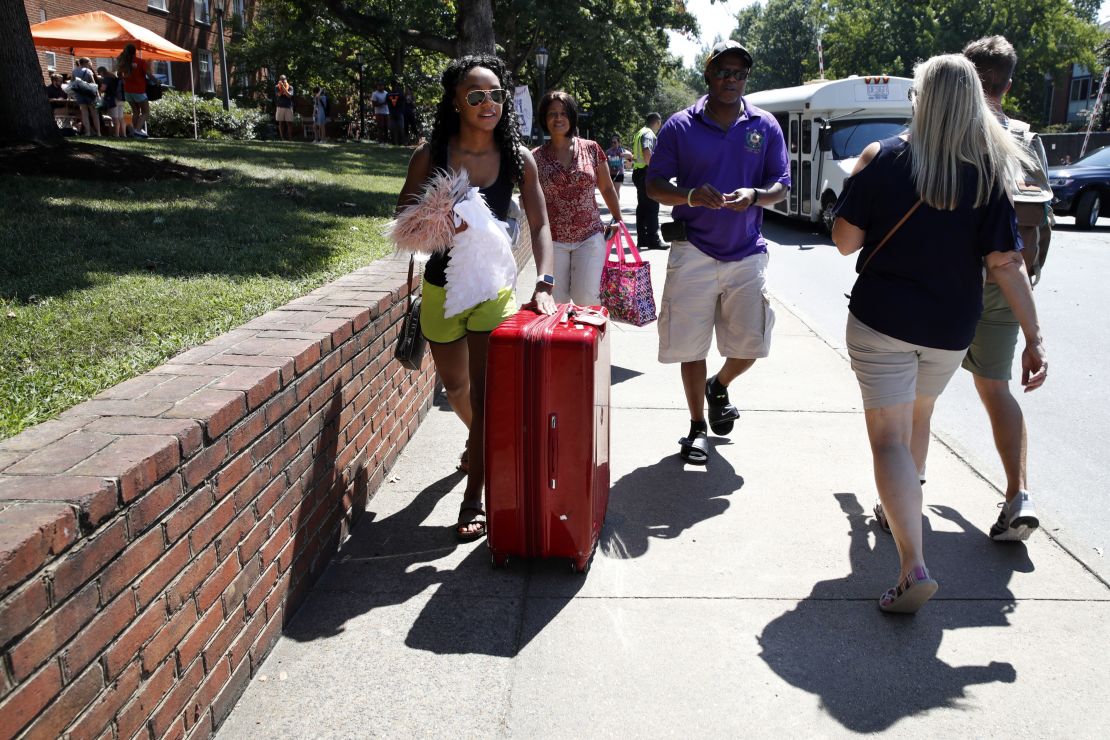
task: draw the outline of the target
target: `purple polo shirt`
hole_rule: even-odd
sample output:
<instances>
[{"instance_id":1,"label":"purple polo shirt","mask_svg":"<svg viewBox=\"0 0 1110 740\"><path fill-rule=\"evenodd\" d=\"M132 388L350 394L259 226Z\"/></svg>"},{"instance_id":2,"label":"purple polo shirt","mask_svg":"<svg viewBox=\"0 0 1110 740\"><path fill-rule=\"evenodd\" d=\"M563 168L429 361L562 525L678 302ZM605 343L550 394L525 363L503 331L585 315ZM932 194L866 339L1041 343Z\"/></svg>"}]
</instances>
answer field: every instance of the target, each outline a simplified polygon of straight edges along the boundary
<instances>
[{"instance_id":1,"label":"purple polo shirt","mask_svg":"<svg viewBox=\"0 0 1110 740\"><path fill-rule=\"evenodd\" d=\"M709 183L722 193L728 193L742 187L768 187L779 181L790 188L789 160L781 129L773 115L744 101L744 112L728 131L724 131L703 113L708 96L703 96L692 107L674 114L661 128L648 170L648 178L675 179L678 187L688 189ZM716 210L683 205L672 207L673 220L686 222L689 242L706 254L721 261L738 261L753 254L766 252L766 243L761 233L763 209L757 206L739 213L725 208Z\"/></svg>"}]
</instances>

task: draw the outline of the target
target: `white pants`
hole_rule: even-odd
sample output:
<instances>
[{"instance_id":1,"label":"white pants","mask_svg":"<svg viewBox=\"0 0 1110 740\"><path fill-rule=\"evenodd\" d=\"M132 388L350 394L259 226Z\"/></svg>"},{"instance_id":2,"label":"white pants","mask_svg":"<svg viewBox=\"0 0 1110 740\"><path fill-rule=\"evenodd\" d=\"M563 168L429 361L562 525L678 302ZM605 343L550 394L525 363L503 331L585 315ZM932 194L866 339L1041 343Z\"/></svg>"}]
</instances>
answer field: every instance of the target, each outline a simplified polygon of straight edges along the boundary
<instances>
[{"instance_id":1,"label":"white pants","mask_svg":"<svg viewBox=\"0 0 1110 740\"><path fill-rule=\"evenodd\" d=\"M576 305L600 305L600 280L607 255L606 244L603 234L598 233L579 243L565 243L553 241L554 253L554 269L555 285L553 291L553 296L556 303L565 303L572 300Z\"/></svg>"}]
</instances>

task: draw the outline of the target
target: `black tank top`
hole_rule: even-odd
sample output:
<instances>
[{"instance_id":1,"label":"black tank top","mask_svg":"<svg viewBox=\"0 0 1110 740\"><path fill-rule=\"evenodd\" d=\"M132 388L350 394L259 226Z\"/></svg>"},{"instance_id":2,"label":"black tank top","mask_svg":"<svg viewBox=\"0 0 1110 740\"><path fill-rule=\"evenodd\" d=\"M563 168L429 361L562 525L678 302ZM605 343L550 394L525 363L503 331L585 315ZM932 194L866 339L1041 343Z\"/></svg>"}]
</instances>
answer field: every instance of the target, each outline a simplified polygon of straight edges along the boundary
<instances>
[{"instance_id":1,"label":"black tank top","mask_svg":"<svg viewBox=\"0 0 1110 740\"><path fill-rule=\"evenodd\" d=\"M502 154L497 180L487 188L480 188L480 192L485 199L492 213L500 220L507 221L514 186L511 168L511 162ZM429 284L444 287L446 283L446 269L450 259L450 255L449 251L434 254L428 261L424 271L424 277ZM447 152L438 153L432 152L432 170L448 169Z\"/></svg>"}]
</instances>

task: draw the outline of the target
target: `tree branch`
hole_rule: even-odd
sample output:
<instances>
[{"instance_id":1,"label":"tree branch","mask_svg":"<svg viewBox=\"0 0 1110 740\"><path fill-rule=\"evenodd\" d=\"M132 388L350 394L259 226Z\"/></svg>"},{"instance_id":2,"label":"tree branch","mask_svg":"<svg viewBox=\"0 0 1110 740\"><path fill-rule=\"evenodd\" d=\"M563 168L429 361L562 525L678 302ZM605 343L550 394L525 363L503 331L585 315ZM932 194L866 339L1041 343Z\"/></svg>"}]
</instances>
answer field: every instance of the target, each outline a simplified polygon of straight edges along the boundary
<instances>
[{"instance_id":1,"label":"tree branch","mask_svg":"<svg viewBox=\"0 0 1110 740\"><path fill-rule=\"evenodd\" d=\"M345 0L323 0L324 4L333 15L353 31L364 36L371 37L381 34L384 30L393 35L404 45L438 52L451 57L456 56L457 40L413 29L396 29L393 18L378 12L362 12L351 9Z\"/></svg>"}]
</instances>

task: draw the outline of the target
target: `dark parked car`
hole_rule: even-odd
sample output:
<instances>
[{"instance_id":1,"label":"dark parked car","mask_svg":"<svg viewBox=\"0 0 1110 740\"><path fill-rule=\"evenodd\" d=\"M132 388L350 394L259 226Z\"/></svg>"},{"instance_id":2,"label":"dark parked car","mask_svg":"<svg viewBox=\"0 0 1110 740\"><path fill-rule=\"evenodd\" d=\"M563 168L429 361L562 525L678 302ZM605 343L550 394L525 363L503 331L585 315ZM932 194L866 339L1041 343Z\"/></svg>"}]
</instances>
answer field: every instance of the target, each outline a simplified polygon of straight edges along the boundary
<instances>
[{"instance_id":1,"label":"dark parked car","mask_svg":"<svg viewBox=\"0 0 1110 740\"><path fill-rule=\"evenodd\" d=\"M1110 217L1110 147L1104 147L1069 165L1049 168L1049 177L1054 196L1052 203L1053 211L1060 215L1073 215L1076 219L1076 226L1081 229L1094 229L1099 216Z\"/></svg>"}]
</instances>

